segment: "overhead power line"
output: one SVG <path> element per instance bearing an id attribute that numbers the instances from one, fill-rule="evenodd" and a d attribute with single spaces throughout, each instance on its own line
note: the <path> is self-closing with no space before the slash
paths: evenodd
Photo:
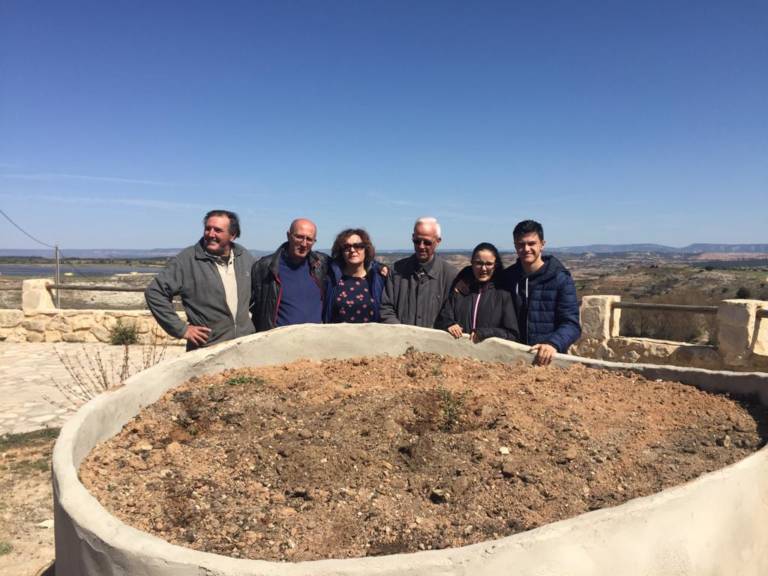
<path id="1" fill-rule="evenodd" d="M 80 270 L 72 263 L 70 259 L 66 257 L 61 250 L 59 252 L 62 258 L 64 263 L 71 268 L 76 275 L 86 278 L 88 275 Z"/>
<path id="2" fill-rule="evenodd" d="M 14 221 L 0 208 L 0 213 L 14 226 L 25 235 L 40 245 L 57 250 L 57 246 L 52 246 L 34 237 Z M 76 267 L 72 262 L 65 258 L 63 253 L 59 249 L 58 253 L 64 260 L 65 264 L 69 266 L 74 272 L 76 274 L 83 277 L 87 277 L 87 275 Z"/>
<path id="3" fill-rule="evenodd" d="M 34 237 L 15 222 L 0 208 L 0 214 L 6 218 L 10 223 L 25 235 L 32 240 L 41 245 L 53 249 L 57 248 L 55 246 L 48 244 Z"/>

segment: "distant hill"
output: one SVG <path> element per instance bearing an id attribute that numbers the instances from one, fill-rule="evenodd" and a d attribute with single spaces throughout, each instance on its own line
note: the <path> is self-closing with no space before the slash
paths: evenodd
<path id="1" fill-rule="evenodd" d="M 548 247 L 546 251 L 567 254 L 577 254 L 646 253 L 691 255 L 709 253 L 745 254 L 757 253 L 768 254 L 768 244 L 732 244 L 698 243 L 680 248 L 651 243 L 640 243 L 636 244 L 595 244 L 578 246 Z M 159 248 L 142 250 L 126 249 L 61 249 L 65 258 L 98 259 L 132 259 L 165 258 L 174 256 L 182 249 L 178 248 Z M 0 257 L 52 258 L 53 250 L 25 249 L 0 249 Z M 412 249 L 377 249 L 378 253 L 403 254 L 412 253 Z M 464 254 L 472 251 L 470 247 L 463 249 L 441 249 L 440 254 Z M 273 252 L 263 250 L 249 250 L 257 258 Z M 330 253 L 330 248 L 318 248 L 323 252 Z M 510 249 L 502 249 L 502 252 L 514 252 Z"/>
<path id="2" fill-rule="evenodd" d="M 692 244 L 683 249 L 686 253 L 707 253 L 711 252 L 722 253 L 768 253 L 768 244 L 720 244 L 699 243 Z"/>
<path id="3" fill-rule="evenodd" d="M 768 253 L 768 244 L 720 244 L 698 243 L 679 248 L 649 243 L 647 244 L 598 244 L 579 246 L 572 246 L 549 248 L 551 252 L 574 254 L 591 253 L 600 254 L 634 252 L 649 253 L 672 254 L 728 253 Z"/>
<path id="4" fill-rule="evenodd" d="M 587 253 L 603 254 L 610 253 L 633 252 L 662 253 L 675 253 L 680 251 L 680 249 L 672 247 L 656 244 L 649 243 L 645 244 L 596 244 L 580 246 L 572 246 L 548 248 L 548 251 L 553 252 L 576 254 Z"/>
<path id="5" fill-rule="evenodd" d="M 180 252 L 182 248 L 162 248 L 141 250 L 127 249 L 62 249 L 63 258 L 92 259 L 151 259 L 172 257 Z M 0 257 L 53 258 L 53 250 L 25 249 L 0 249 Z M 257 258 L 270 252 L 260 250 L 249 250 Z"/>
<path id="6" fill-rule="evenodd" d="M 62 248 L 61 251 L 64 257 L 70 258 L 107 259 L 128 259 L 159 258 L 173 256 L 181 250 L 176 248 L 138 250 L 130 249 L 68 249 Z M 49 249 L 0 249 L 0 257 L 22 257 L 53 258 L 53 250 Z"/>

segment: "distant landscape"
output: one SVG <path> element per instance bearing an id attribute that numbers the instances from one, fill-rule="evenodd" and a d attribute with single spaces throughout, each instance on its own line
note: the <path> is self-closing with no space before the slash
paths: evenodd
<path id="1" fill-rule="evenodd" d="M 768 255 L 768 244 L 730 244 L 698 243 L 679 248 L 650 243 L 648 244 L 601 244 L 552 248 L 553 251 L 564 253 L 596 253 L 600 254 L 613 253 L 635 253 L 639 252 L 673 254 L 735 253 L 758 254 Z"/>
<path id="2" fill-rule="evenodd" d="M 674 247 L 651 243 L 643 244 L 600 244 L 558 247 L 547 247 L 551 253 L 584 254 L 616 254 L 633 253 L 699 255 L 709 253 L 732 254 L 759 254 L 768 259 L 768 243 L 758 244 L 732 244 L 698 243 L 682 247 Z M 66 257 L 80 259 L 113 259 L 122 260 L 167 258 L 179 252 L 182 248 L 158 248 L 149 250 L 117 249 L 66 249 Z M 52 250 L 30 249 L 0 249 L 0 258 L 12 257 L 31 258 L 51 258 Z M 378 249 L 384 253 L 402 253 L 409 252 L 411 248 L 397 249 Z M 443 250 L 443 253 L 462 253 L 471 251 L 471 246 L 464 249 Z M 255 256 L 261 256 L 273 252 L 270 250 L 254 250 L 249 251 Z M 330 248 L 319 248 L 320 251 L 330 252 Z M 512 251 L 511 247 L 506 251 Z"/>
<path id="3" fill-rule="evenodd" d="M 714 305 L 727 298 L 750 298 L 768 301 L 768 244 L 694 244 L 680 249 L 653 244 L 597 245 L 548 249 L 547 253 L 556 254 L 572 272 L 579 296 L 598 294 L 620 295 L 624 301 L 705 305 Z M 136 292 L 62 291 L 62 308 L 112 309 L 117 308 L 141 309 L 145 307 L 141 290 L 178 250 L 159 249 L 150 251 L 132 250 L 67 250 L 61 266 L 62 282 L 80 285 L 134 287 Z M 621 335 L 649 337 L 699 343 L 712 343 L 716 337 L 713 316 L 623 310 L 621 325 Z M 0 308 L 19 308 L 21 304 L 21 283 L 24 278 L 53 277 L 54 263 L 49 252 L 34 250 L 0 250 Z M 440 254 L 460 269 L 469 263 L 470 249 L 464 250 L 442 250 Z M 404 250 L 378 251 L 378 259 L 390 264 L 409 251 Z M 512 250 L 501 252 L 506 265 L 512 264 L 516 257 Z M 263 256 L 266 251 L 252 251 L 256 257 Z"/>

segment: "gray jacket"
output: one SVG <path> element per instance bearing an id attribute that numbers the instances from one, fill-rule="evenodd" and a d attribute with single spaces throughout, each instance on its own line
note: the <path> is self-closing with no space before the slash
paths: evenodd
<path id="1" fill-rule="evenodd" d="M 170 335 L 182 339 L 188 325 L 206 326 L 212 330 L 206 346 L 253 333 L 253 327 L 249 315 L 251 284 L 250 274 L 254 259 L 244 247 L 233 243 L 235 273 L 237 284 L 238 303 L 237 316 L 233 318 L 226 301 L 224 286 L 213 256 L 207 253 L 199 242 L 179 253 L 152 281 L 145 290 L 146 303 L 160 326 Z M 172 299 L 180 294 L 189 325 L 181 320 L 174 308 Z M 197 348 L 194 344 L 188 341 L 187 350 Z"/>
<path id="2" fill-rule="evenodd" d="M 392 324 L 400 323 L 424 327 L 433 328 L 441 308 L 449 293 L 457 272 L 455 268 L 436 255 L 427 272 L 418 273 L 420 267 L 415 255 L 396 261 L 390 272 L 382 297 L 380 310 L 381 322 Z"/>

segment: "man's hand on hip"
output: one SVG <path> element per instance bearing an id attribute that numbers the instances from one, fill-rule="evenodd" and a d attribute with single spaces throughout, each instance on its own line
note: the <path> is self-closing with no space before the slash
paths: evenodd
<path id="1" fill-rule="evenodd" d="M 183 337 L 187 340 L 198 346 L 202 346 L 206 344 L 211 333 L 211 329 L 204 326 L 189 325 L 187 328 Z"/>

